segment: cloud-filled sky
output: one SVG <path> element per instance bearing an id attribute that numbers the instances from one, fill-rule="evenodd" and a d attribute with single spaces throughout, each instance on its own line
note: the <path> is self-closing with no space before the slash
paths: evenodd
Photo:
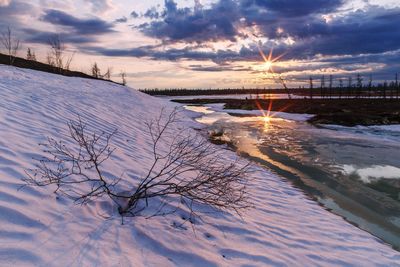
<path id="1" fill-rule="evenodd" d="M 137 88 L 184 88 L 279 87 L 277 76 L 285 78 L 291 86 L 304 86 L 310 75 L 317 79 L 323 75 L 333 75 L 336 80 L 360 74 L 367 80 L 371 74 L 375 81 L 391 80 L 400 69 L 400 1 L 396 0 L 149 0 L 145 1 L 133 0 L 0 0 L 0 31 L 4 31 L 8 25 L 23 43 L 22 57 L 28 47 L 35 50 L 39 60 L 45 61 L 49 39 L 56 34 L 65 42 L 69 53 L 74 53 L 73 68 L 87 72 L 95 61 L 103 71 L 111 66 L 116 81 L 119 72 L 126 71 L 130 86 Z M 269 73 L 259 50 L 267 54 L 273 49 L 273 58 L 281 56 L 273 65 L 274 74 Z"/>

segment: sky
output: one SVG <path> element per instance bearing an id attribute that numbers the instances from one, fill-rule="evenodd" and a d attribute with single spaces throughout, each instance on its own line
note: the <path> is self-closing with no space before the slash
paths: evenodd
<path id="1" fill-rule="evenodd" d="M 279 88 L 282 77 L 290 87 L 308 86 L 309 76 L 313 77 L 316 84 L 322 76 L 332 75 L 335 83 L 360 74 L 366 83 L 372 75 L 373 82 L 391 81 L 400 70 L 400 0 L 145 0 L 28 0 L 0 0 L 0 31 L 4 32 L 8 26 L 23 45 L 18 55 L 25 56 L 28 47 L 34 50 L 39 61 L 45 61 L 49 48 L 48 41 L 57 34 L 66 46 L 66 54 L 74 54 L 72 69 L 88 72 L 95 61 L 103 72 L 111 67 L 114 80 L 119 81 L 121 72 L 126 72 L 129 86 L 137 89 L 158 88 Z M 271 62 L 265 63 L 262 52 L 267 59 L 272 51 Z"/>

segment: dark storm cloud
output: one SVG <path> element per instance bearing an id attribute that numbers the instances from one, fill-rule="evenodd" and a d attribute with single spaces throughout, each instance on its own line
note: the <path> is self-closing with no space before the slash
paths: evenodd
<path id="1" fill-rule="evenodd" d="M 98 18 L 85 19 L 81 19 L 59 10 L 50 9 L 45 11 L 45 15 L 42 18 L 43 21 L 56 25 L 67 27 L 73 30 L 75 34 L 83 35 L 90 34 L 104 34 L 108 33 L 113 32 L 113 24 L 105 21 Z"/>
<path id="2" fill-rule="evenodd" d="M 263 7 L 270 11 L 275 12 L 281 15 L 290 16 L 301 16 L 318 13 L 325 13 L 333 11 L 342 5 L 344 1 L 342 0 L 243 0 L 241 6 L 244 7 L 248 7 L 252 6 Z"/>
<path id="3" fill-rule="evenodd" d="M 165 9 L 161 14 L 154 8 L 147 11 L 144 16 L 157 19 L 145 24 L 137 26 L 145 35 L 173 42 L 177 41 L 194 42 L 214 41 L 223 39 L 234 40 L 238 34 L 234 24 L 240 19 L 239 9 L 236 1 L 230 0 L 221 0 L 208 9 L 196 10 L 196 11 L 189 8 L 178 8 L 176 3 L 172 0 L 165 0 Z"/>
<path id="4" fill-rule="evenodd" d="M 83 44 L 96 42 L 96 36 L 113 32 L 114 24 L 102 20 L 97 18 L 85 19 L 81 19 L 73 16 L 61 11 L 52 9 L 48 10 L 45 10 L 45 14 L 41 18 L 42 21 L 55 25 L 64 27 L 56 32 L 42 31 L 37 29 L 27 28 L 21 29 L 27 42 L 48 44 L 55 36 L 59 36 L 63 42 L 74 44 Z M 115 22 L 124 22 L 124 18 L 120 18 Z"/>
<path id="5" fill-rule="evenodd" d="M 154 20 L 149 23 L 137 26 L 145 35 L 169 41 L 201 42 L 223 40 L 234 40 L 241 35 L 239 29 L 244 24 L 248 26 L 253 25 L 265 26 L 265 25 L 277 23 L 288 16 L 291 18 L 298 18 L 332 11 L 342 5 L 343 0 L 238 0 L 220 0 L 209 7 L 204 9 L 197 4 L 193 9 L 187 8 L 179 8 L 174 0 L 165 0 L 165 4 L 164 11 L 160 12 L 154 7 L 147 11 L 143 16 Z"/>
<path id="6" fill-rule="evenodd" d="M 91 36 L 83 36 L 75 35 L 67 33 L 59 32 L 56 33 L 52 32 L 40 31 L 32 29 L 24 29 L 23 31 L 27 37 L 26 36 L 26 41 L 29 42 L 34 43 L 49 44 L 50 40 L 52 40 L 56 37 L 60 37 L 61 41 L 65 43 L 78 44 L 91 43 L 96 41 L 95 37 Z"/>
<path id="7" fill-rule="evenodd" d="M 139 47 L 130 49 L 109 49 L 98 47 L 86 47 L 87 51 L 101 54 L 106 56 L 127 57 L 134 57 L 143 58 L 158 59 L 174 61 L 182 59 L 195 60 L 212 60 L 216 62 L 224 62 L 228 60 L 231 61 L 236 59 L 237 60 L 240 54 L 231 50 L 221 50 L 214 52 L 207 52 L 197 51 L 191 47 L 187 47 L 180 49 L 170 49 L 158 50 L 159 46 L 143 46 Z"/>
<path id="8" fill-rule="evenodd" d="M 389 10 L 381 8 L 376 8 L 367 12 L 361 11 L 357 11 L 342 19 L 334 20 L 330 23 L 325 23 L 315 20 L 302 30 L 297 25 L 288 25 L 287 30 L 289 34 L 297 39 L 297 43 L 293 48 L 295 56 L 303 58 L 313 56 L 317 54 L 332 55 L 351 55 L 381 53 L 400 49 L 400 27 L 395 25 L 400 25 L 400 8 Z"/>

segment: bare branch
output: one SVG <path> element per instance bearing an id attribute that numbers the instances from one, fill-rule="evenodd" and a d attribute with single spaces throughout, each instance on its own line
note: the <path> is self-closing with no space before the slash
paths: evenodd
<path id="1" fill-rule="evenodd" d="M 6 52 L 9 57 L 10 65 L 13 65 L 14 61 L 20 47 L 20 40 L 13 37 L 12 31 L 9 26 L 8 28 L 7 26 L 7 30 L 1 34 L 0 42 L 4 45 L 3 46 L 6 50 Z"/>
<path id="2" fill-rule="evenodd" d="M 25 180 L 29 185 L 44 186 L 55 185 L 55 191 L 67 195 L 80 203 L 84 203 L 100 197 L 107 196 L 116 203 L 121 216 L 132 215 L 137 215 L 148 206 L 151 199 L 156 198 L 172 201 L 178 206 L 182 204 L 190 211 L 191 216 L 195 216 L 198 212 L 194 208 L 199 205 L 206 205 L 218 210 L 228 210 L 237 212 L 250 206 L 247 197 L 247 177 L 249 173 L 249 163 L 243 163 L 239 160 L 229 161 L 224 160 L 224 151 L 219 147 L 213 145 L 200 135 L 188 129 L 178 131 L 172 126 L 178 122 L 178 109 L 166 114 L 164 108 L 157 118 L 146 123 L 148 130 L 153 142 L 151 149 L 153 156 L 153 161 L 146 175 L 138 179 L 138 183 L 122 192 L 118 185 L 123 178 L 113 179 L 103 173 L 102 164 L 111 157 L 114 150 L 110 145 L 111 138 L 116 133 L 88 133 L 86 124 L 80 119 L 68 123 L 71 141 L 76 145 L 74 149 L 62 142 L 50 138 L 44 146 L 47 157 L 40 160 L 36 170 L 32 171 Z M 164 215 L 172 212 L 164 210 L 165 205 L 161 205 L 157 212 L 153 215 Z"/>
<path id="3" fill-rule="evenodd" d="M 65 50 L 66 52 L 66 47 L 64 43 L 61 39 L 59 35 L 55 35 L 49 40 L 50 50 L 47 55 L 47 59 L 46 59 L 48 64 L 58 69 L 58 70 L 61 74 L 64 70 L 69 70 L 75 53 L 72 53 L 68 55 L 66 55 Z"/>

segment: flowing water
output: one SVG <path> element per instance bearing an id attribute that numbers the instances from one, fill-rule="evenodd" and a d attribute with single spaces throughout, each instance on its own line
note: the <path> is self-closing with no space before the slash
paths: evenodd
<path id="1" fill-rule="evenodd" d="M 325 126 L 315 127 L 302 120 L 302 115 L 286 115 L 287 119 L 275 118 L 232 116 L 225 112 L 211 106 L 187 106 L 186 109 L 200 113 L 197 122 L 205 124 L 213 131 L 223 132 L 223 137 L 231 141 L 239 152 L 302 189 L 309 196 L 318 201 L 321 205 L 344 218 L 348 221 L 393 245 L 396 249 L 400 248 L 400 126 L 378 127 L 355 127 Z"/>

